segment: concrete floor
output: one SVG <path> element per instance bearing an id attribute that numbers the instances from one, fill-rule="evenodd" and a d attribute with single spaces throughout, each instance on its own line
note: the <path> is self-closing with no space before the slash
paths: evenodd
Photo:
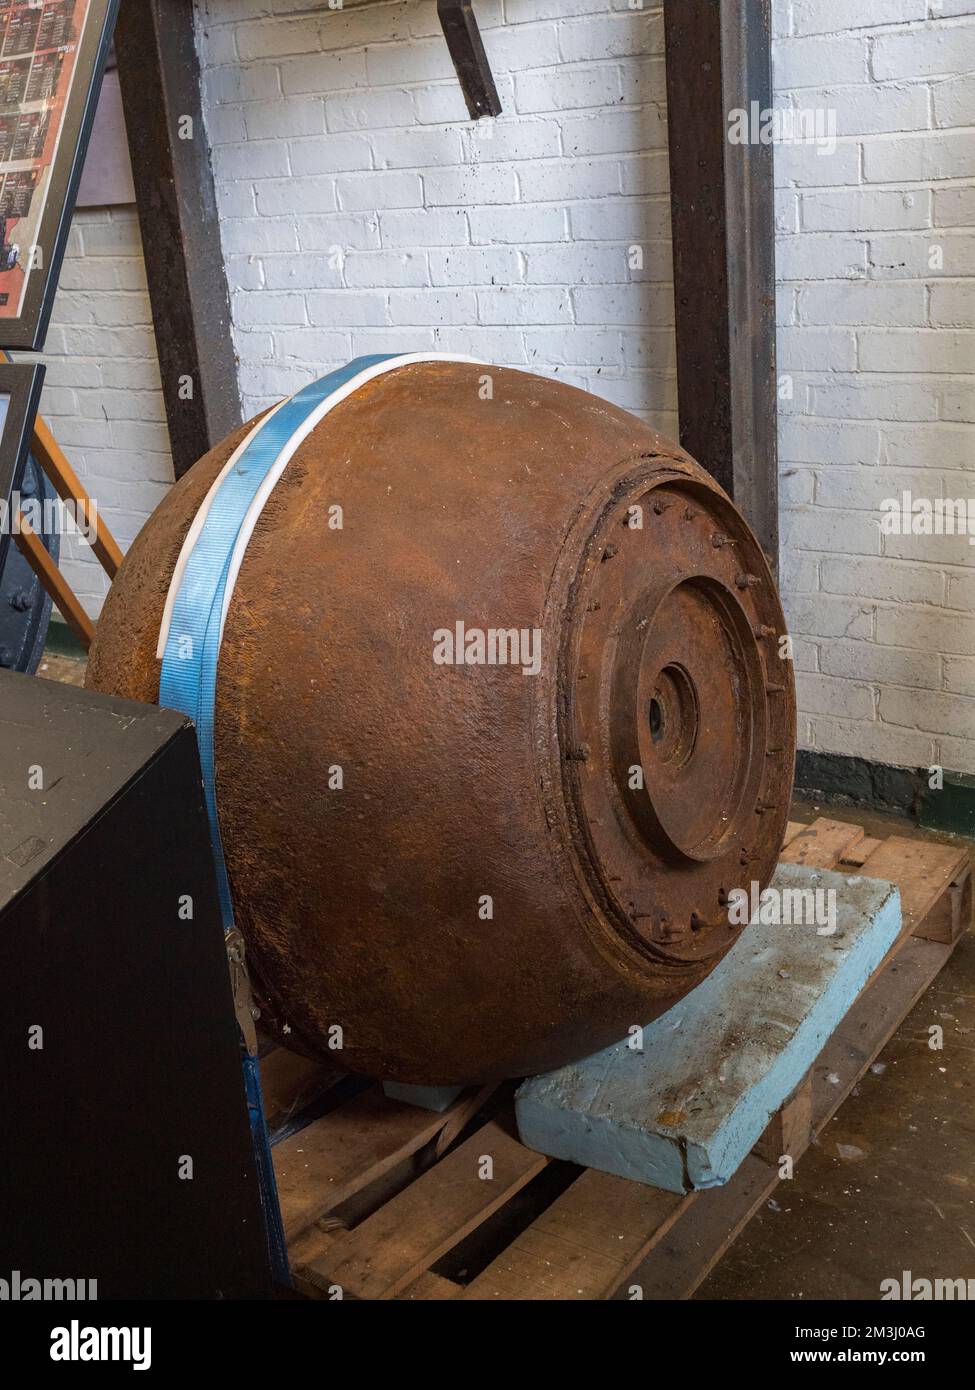
<path id="1" fill-rule="evenodd" d="M 900 1028 L 870 1072 L 798 1165 L 794 1180 L 780 1184 L 773 1199 L 754 1218 L 695 1297 L 702 1299 L 878 1299 L 881 1280 L 909 1270 L 918 1278 L 975 1279 L 975 938 L 970 934 L 961 941 L 945 969 Z M 894 834 L 959 843 L 957 837 L 925 831 L 900 818 L 866 813 L 854 807 L 823 807 L 797 800 L 792 818 L 809 823 L 819 814 L 864 825 L 867 833 L 878 837 Z M 50 654 L 38 675 L 81 685 L 84 663 Z M 940 1023 L 945 1033 L 941 1052 L 928 1048 L 928 1028 Z"/>
<path id="2" fill-rule="evenodd" d="M 970 932 L 958 945 L 950 961 L 881 1054 L 877 1071 L 870 1071 L 797 1166 L 795 1179 L 781 1183 L 772 1200 L 758 1213 L 695 1296 L 700 1299 L 879 1299 L 881 1280 L 909 1270 L 918 1278 L 975 1279 L 975 939 Z M 798 802 L 793 817 L 809 823 L 818 813 L 862 824 L 871 836 L 900 835 L 959 843 L 955 837 L 927 832 L 895 817 L 864 814 L 851 807 L 816 807 Z M 944 1029 L 943 1051 L 930 1050 L 928 1028 L 935 1023 Z"/>

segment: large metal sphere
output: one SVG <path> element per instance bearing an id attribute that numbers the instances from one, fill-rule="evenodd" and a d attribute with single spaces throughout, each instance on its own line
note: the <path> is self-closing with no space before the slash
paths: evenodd
<path id="1" fill-rule="evenodd" d="M 236 910 L 270 1029 L 309 1053 L 327 1053 L 331 1027 L 343 1029 L 345 1064 L 367 1074 L 425 1084 L 483 1081 L 545 1070 L 587 1054 L 653 1018 L 702 980 L 736 939 L 725 906 L 730 889 L 769 881 L 787 820 L 796 734 L 791 665 L 778 652 L 785 621 L 760 548 L 724 492 L 687 455 L 631 415 L 577 389 L 519 372 L 448 362 L 405 366 L 369 383 L 324 419 L 290 462 L 253 534 L 230 607 L 220 660 L 216 720 L 217 799 Z M 160 666 L 154 655 L 167 588 L 186 532 L 211 483 L 245 432 L 212 449 L 173 489 L 133 544 L 105 605 L 89 663 L 89 686 L 146 701 L 158 700 Z M 433 659 L 458 622 L 466 631 L 539 630 L 541 663 L 451 665 Z"/>

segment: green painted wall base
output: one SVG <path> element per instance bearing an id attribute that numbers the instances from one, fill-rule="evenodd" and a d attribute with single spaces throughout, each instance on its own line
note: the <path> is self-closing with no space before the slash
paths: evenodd
<path id="1" fill-rule="evenodd" d="M 975 777 L 945 770 L 941 788 L 930 786 L 930 769 L 903 769 L 873 763 L 861 758 L 799 749 L 796 762 L 796 792 L 806 797 L 813 796 L 823 801 L 862 807 L 911 817 L 924 827 L 975 838 Z"/>

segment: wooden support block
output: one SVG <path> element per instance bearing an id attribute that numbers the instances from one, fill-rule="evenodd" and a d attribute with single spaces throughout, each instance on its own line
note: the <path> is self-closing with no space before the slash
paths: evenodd
<path id="1" fill-rule="evenodd" d="M 285 1234 L 289 1241 L 322 1216 L 370 1184 L 436 1137 L 451 1116 L 450 1110 L 440 1115 L 388 1100 L 377 1085 L 278 1144 L 272 1151 Z"/>
<path id="2" fill-rule="evenodd" d="M 383 1083 L 384 1094 L 390 1099 L 438 1113 L 442 1113 L 455 1102 L 465 1088 L 457 1086 L 421 1086 L 389 1081 Z"/>
<path id="3" fill-rule="evenodd" d="M 374 1299 L 394 1298 L 543 1170 L 548 1160 L 524 1147 L 495 1122 L 488 1122 L 465 1142 L 329 1248 L 321 1257 L 304 1267 L 304 1277 L 323 1291 L 339 1286 L 345 1296 Z M 491 1160 L 490 1176 L 486 1175 L 485 1159 Z"/>
<path id="4" fill-rule="evenodd" d="M 953 944 L 972 926 L 972 871 L 967 863 L 962 870 L 948 886 L 947 890 L 912 931 L 914 937 L 944 944 Z"/>
<path id="5" fill-rule="evenodd" d="M 962 891 L 958 901 L 958 930 L 962 929 L 961 916 L 967 902 L 970 922 L 970 890 L 966 898 L 965 882 L 970 874 L 969 851 L 965 848 L 929 841 L 890 836 L 870 855 L 860 871 L 864 876 L 888 880 L 897 883 L 901 894 L 904 936 L 925 936 L 928 931 L 935 933 L 929 939 L 940 940 L 951 939 L 954 908 L 950 900 L 950 888 L 956 884 Z"/>
<path id="6" fill-rule="evenodd" d="M 278 1129 L 331 1087 L 345 1074 L 341 1068 L 327 1066 L 294 1053 L 283 1047 L 275 1046 L 260 1059 L 261 1082 L 266 1120 L 270 1130 Z"/>
<path id="7" fill-rule="evenodd" d="M 463 1300 L 606 1300 L 696 1198 L 669 1193 L 588 1169 L 462 1292 Z"/>
<path id="8" fill-rule="evenodd" d="M 804 1153 L 812 1139 L 812 1076 L 811 1071 L 794 1093 L 775 1114 L 754 1149 L 756 1155 L 776 1168 L 782 1157 L 787 1156 L 795 1161 Z"/>

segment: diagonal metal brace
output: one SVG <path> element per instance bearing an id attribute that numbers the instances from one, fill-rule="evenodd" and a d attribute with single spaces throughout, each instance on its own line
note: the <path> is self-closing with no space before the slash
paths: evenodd
<path id="1" fill-rule="evenodd" d="M 470 0 L 438 0 L 438 14 L 471 118 L 475 120 L 487 116 L 498 116 L 503 109 Z"/>

